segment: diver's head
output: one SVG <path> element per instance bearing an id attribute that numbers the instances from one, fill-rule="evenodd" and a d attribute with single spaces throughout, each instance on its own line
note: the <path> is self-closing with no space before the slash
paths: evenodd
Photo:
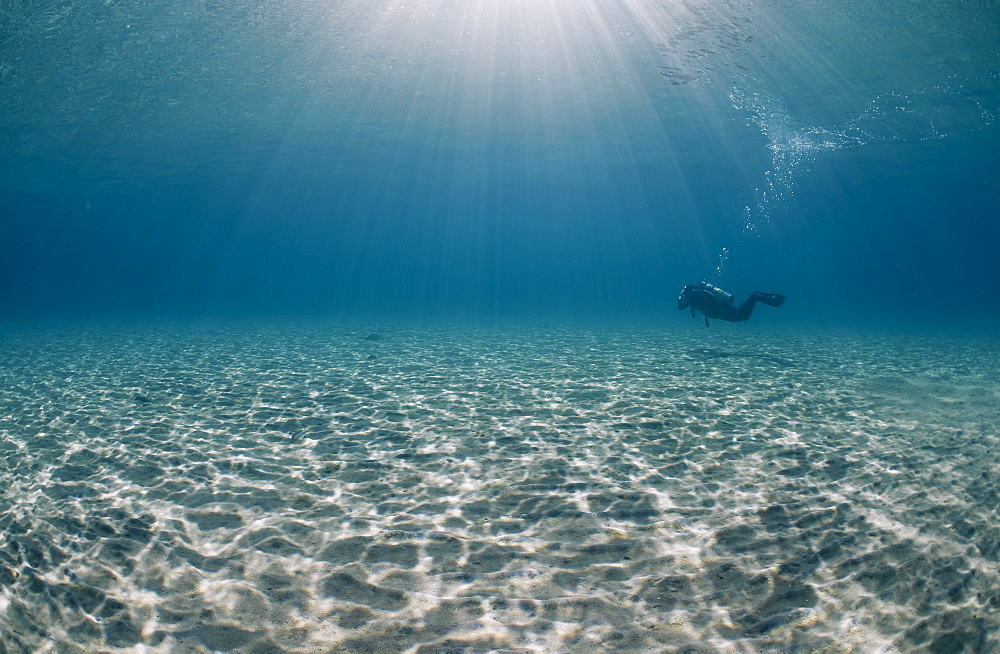
<path id="1" fill-rule="evenodd" d="M 684 286 L 678 298 L 678 309 L 682 310 L 690 305 L 690 292 L 695 288 L 689 284 Z"/>

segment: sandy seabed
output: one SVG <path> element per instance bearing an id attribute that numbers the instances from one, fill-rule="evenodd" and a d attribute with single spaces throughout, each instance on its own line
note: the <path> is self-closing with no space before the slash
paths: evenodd
<path id="1" fill-rule="evenodd" d="M 1000 337 L 984 335 L 738 325 L 696 329 L 638 329 L 225 325 L 3 328 L 0 351 L 0 652 L 760 652 L 984 652 L 1000 650 Z"/>

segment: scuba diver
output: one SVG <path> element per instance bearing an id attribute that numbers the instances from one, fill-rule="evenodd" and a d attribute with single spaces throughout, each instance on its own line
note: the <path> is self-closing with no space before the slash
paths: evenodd
<path id="1" fill-rule="evenodd" d="M 785 301 L 784 295 L 765 293 L 754 291 L 747 300 L 737 307 L 733 305 L 735 296 L 705 281 L 695 284 L 685 286 L 678 298 L 678 310 L 690 307 L 692 317 L 695 317 L 695 310 L 699 311 L 704 315 L 705 325 L 709 327 L 709 318 L 725 320 L 731 322 L 736 322 L 748 320 L 755 306 L 758 301 L 773 307 L 781 307 Z"/>

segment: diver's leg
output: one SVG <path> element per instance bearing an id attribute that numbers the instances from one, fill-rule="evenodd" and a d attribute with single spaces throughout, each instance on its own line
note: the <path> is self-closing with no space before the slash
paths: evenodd
<path id="1" fill-rule="evenodd" d="M 735 321 L 744 321 L 748 320 L 759 298 L 754 295 L 756 294 L 751 294 L 751 296 L 744 302 L 740 305 L 736 312 Z"/>
<path id="2" fill-rule="evenodd" d="M 750 296 L 743 304 L 741 304 L 737 311 L 736 321 L 743 321 L 748 320 L 758 300 L 770 306 L 779 307 L 784 303 L 785 297 L 778 294 L 769 294 L 754 291 Z"/>

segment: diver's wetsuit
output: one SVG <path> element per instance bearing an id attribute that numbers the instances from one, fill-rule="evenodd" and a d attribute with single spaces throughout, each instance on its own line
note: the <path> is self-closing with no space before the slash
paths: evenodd
<path id="1" fill-rule="evenodd" d="M 682 310 L 690 306 L 692 317 L 695 317 L 695 310 L 700 311 L 705 317 L 705 323 L 707 328 L 709 318 L 725 320 L 731 322 L 736 322 L 748 320 L 758 301 L 762 302 L 770 306 L 779 307 L 784 303 L 785 299 L 783 295 L 763 293 L 756 291 L 752 293 L 748 299 L 736 308 L 733 303 L 734 299 L 732 295 L 702 280 L 697 284 L 685 286 L 678 298 L 678 309 Z"/>

